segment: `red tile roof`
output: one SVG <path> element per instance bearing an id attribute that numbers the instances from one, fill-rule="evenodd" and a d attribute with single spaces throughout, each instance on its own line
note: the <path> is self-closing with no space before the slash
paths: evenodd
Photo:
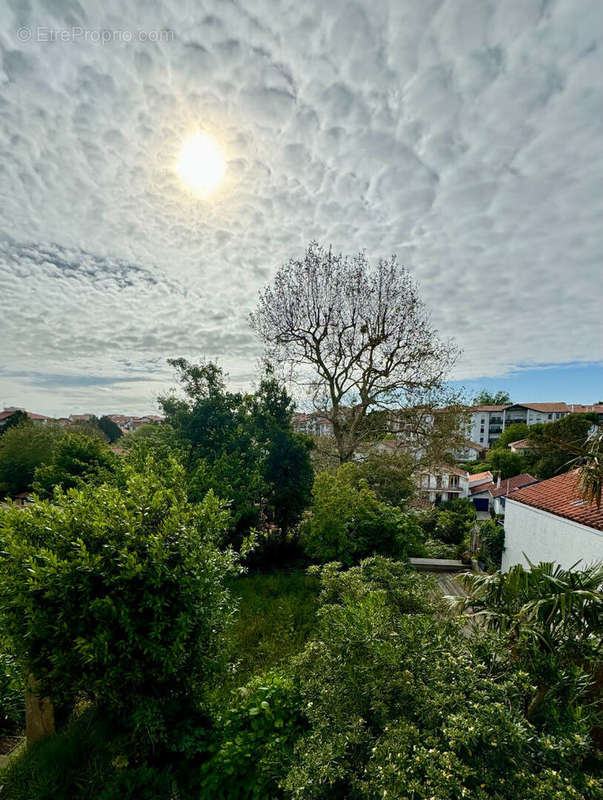
<path id="1" fill-rule="evenodd" d="M 570 413 L 570 407 L 564 402 L 546 402 L 544 403 L 517 403 L 513 405 L 544 413 L 559 412 Z"/>
<path id="2" fill-rule="evenodd" d="M 479 405 L 471 407 L 470 410 L 475 412 L 484 411 L 484 412 L 489 411 L 502 411 L 507 408 L 511 407 L 511 404 L 506 404 L 502 405 Z"/>
<path id="3" fill-rule="evenodd" d="M 521 488 L 533 483 L 537 482 L 538 479 L 527 473 L 523 473 L 507 479 L 501 479 L 499 488 L 495 482 L 478 485 L 470 488 L 471 495 L 480 492 L 488 491 L 493 498 L 502 496 L 506 497 L 514 493 Z"/>
<path id="4" fill-rule="evenodd" d="M 51 418 L 44 415 L 39 414 L 22 410 L 21 408 L 16 410 L 7 410 L 0 412 L 0 421 L 8 418 L 17 413 L 17 410 L 22 411 L 31 419 L 38 420 L 46 420 Z"/>
<path id="5" fill-rule="evenodd" d="M 540 509 L 557 516 L 563 517 L 592 528 L 603 531 L 603 505 L 599 508 L 593 503 L 588 503 L 581 498 L 578 484 L 579 470 L 574 470 L 524 488 L 514 493 L 511 500 Z"/>
<path id="6" fill-rule="evenodd" d="M 470 485 L 475 482 L 479 480 L 483 480 L 485 478 L 489 478 L 491 482 L 494 475 L 489 471 L 484 471 L 484 472 L 473 474 L 469 476 L 469 483 Z"/>
<path id="7" fill-rule="evenodd" d="M 516 447 L 518 447 L 522 449 L 524 448 L 526 449 L 530 447 L 530 440 L 525 438 L 509 443 L 508 446 L 509 448 Z"/>

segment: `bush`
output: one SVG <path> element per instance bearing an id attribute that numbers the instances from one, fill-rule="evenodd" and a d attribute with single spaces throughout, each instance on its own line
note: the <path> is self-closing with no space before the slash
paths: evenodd
<path id="1" fill-rule="evenodd" d="M 53 504 L 40 501 L 26 511 L 10 510 L 0 518 L 0 538 L 2 557 L 0 590 L 4 625 L 19 663 L 40 682 L 42 692 L 63 706 L 84 698 L 104 708 L 148 743 L 166 742 L 170 715 L 180 718 L 189 707 L 194 714 L 204 683 L 220 666 L 218 638 L 233 611 L 224 580 L 236 568 L 231 552 L 221 553 L 215 545 L 227 523 L 227 514 L 211 494 L 196 508 L 187 504 L 183 471 L 174 464 L 171 476 L 157 477 L 150 462 L 143 474 L 129 474 L 123 491 L 108 485 L 56 493 Z M 171 746 L 176 747 L 174 729 L 170 730 Z"/>
<path id="2" fill-rule="evenodd" d="M 365 479 L 359 476 L 357 464 L 347 463 L 339 467 L 334 473 L 322 472 L 316 476 L 313 490 L 314 504 L 311 516 L 302 527 L 302 543 L 309 557 L 321 562 L 336 560 L 348 565 L 372 554 L 380 554 L 405 558 L 409 555 L 421 555 L 423 535 L 414 517 L 403 513 L 400 509 L 381 502 L 369 487 Z"/>
<path id="3" fill-rule="evenodd" d="M 308 725 L 294 744 L 295 758 L 283 782 L 287 797 L 308 800 L 399 798 L 457 800 L 466 797 L 475 800 L 543 800 L 554 797 L 565 800 L 596 800 L 598 783 L 585 769 L 585 762 L 593 753 L 585 704 L 560 724 L 551 719 L 545 731 L 525 719 L 525 702 L 532 689 L 531 677 L 512 662 L 503 639 L 477 631 L 472 638 L 462 631 L 462 622 L 431 613 L 427 586 L 421 587 L 422 576 L 396 575 L 402 564 L 390 568 L 385 559 L 376 559 L 343 573 L 331 564 L 322 569 L 323 588 L 317 633 L 293 664 Z M 410 594 L 402 588 L 398 598 L 394 589 L 399 579 L 410 581 Z"/>
<path id="4" fill-rule="evenodd" d="M 24 682 L 22 673 L 14 657 L 6 652 L 0 652 L 0 733 L 13 733 L 23 728 L 24 722 Z"/>
<path id="5" fill-rule="evenodd" d="M 211 759 L 203 765 L 200 798 L 210 800 L 264 800 L 278 796 L 280 783 L 292 759 L 292 745 L 303 728 L 304 720 L 301 710 L 302 705 L 299 691 L 291 678 L 277 671 L 255 679 L 247 686 L 235 692 L 231 704 L 216 719 L 216 741 L 211 747 Z"/>
<path id="6" fill-rule="evenodd" d="M 71 488 L 81 488 L 85 484 L 117 483 L 118 459 L 104 440 L 78 433 L 66 433 L 58 443 L 49 462 L 36 468 L 34 475 L 33 489 L 42 499 L 51 497 L 56 486 L 64 490 Z"/>
<path id="7" fill-rule="evenodd" d="M 492 520 L 481 522 L 479 529 L 479 533 L 481 541 L 481 547 L 484 559 L 490 568 L 499 569 L 501 564 L 505 541 L 504 526 Z"/>

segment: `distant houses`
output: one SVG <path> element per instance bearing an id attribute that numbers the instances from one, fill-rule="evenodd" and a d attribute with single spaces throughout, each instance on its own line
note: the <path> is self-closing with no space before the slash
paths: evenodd
<path id="1" fill-rule="evenodd" d="M 564 569 L 577 565 L 578 570 L 589 564 L 603 561 L 603 505 L 598 509 L 596 504 L 585 501 L 580 494 L 578 469 L 522 488 L 507 496 L 505 508 L 505 547 L 502 558 L 502 570 L 506 571 L 515 564 L 537 563 L 543 561 L 559 563 Z"/>
<path id="2" fill-rule="evenodd" d="M 477 511 L 489 511 L 501 515 L 505 514 L 506 500 L 521 488 L 538 482 L 537 478 L 527 473 L 523 473 L 507 479 L 498 479 L 494 483 L 491 473 L 479 473 L 480 477 L 490 474 L 490 481 L 483 479 L 478 482 L 474 481 L 470 484 L 470 495 Z M 479 476 L 471 476 L 475 479 Z"/>
<path id="3" fill-rule="evenodd" d="M 469 496 L 469 473 L 457 467 L 446 465 L 439 466 L 419 471 L 419 491 L 422 499 L 430 503 L 437 503 L 454 500 L 460 498 L 465 498 Z"/>
<path id="4" fill-rule="evenodd" d="M 20 412 L 24 414 L 32 421 L 39 424 L 45 424 L 53 419 L 44 415 L 28 411 L 24 408 L 12 407 L 8 407 L 0 412 L 0 430 L 7 425 L 9 421 L 16 413 Z"/>

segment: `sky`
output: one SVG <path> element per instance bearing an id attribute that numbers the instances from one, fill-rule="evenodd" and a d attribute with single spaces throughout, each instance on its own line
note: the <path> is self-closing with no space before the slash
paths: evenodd
<path id="1" fill-rule="evenodd" d="M 596 402 L 603 393 L 602 279 L 603 231 L 603 3 L 586 0 L 300 0 L 179 1 L 6 0 L 0 4 L 0 403 L 55 415 L 87 411 L 137 413 L 154 411 L 156 396 L 173 383 L 166 357 L 217 358 L 237 388 L 253 384 L 262 347 L 247 324 L 259 290 L 290 257 L 299 257 L 311 239 L 349 254 L 364 248 L 370 260 L 395 254 L 417 279 L 441 336 L 455 338 L 463 353 L 450 377 L 459 387 L 510 389 L 514 400 Z M 226 159 L 225 178 L 213 195 L 198 197 L 184 185 L 175 168 L 182 145 L 195 130 L 212 136 Z"/>

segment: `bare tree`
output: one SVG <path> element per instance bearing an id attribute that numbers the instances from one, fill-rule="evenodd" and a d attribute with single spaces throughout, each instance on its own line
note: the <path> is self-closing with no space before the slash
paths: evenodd
<path id="1" fill-rule="evenodd" d="M 360 441 L 375 434 L 373 419 L 380 418 L 374 412 L 405 408 L 422 408 L 421 417 L 442 398 L 445 380 L 457 356 L 457 350 L 453 343 L 439 338 L 411 275 L 392 257 L 370 266 L 363 252 L 351 257 L 336 254 L 312 241 L 302 260 L 292 259 L 278 270 L 273 282 L 261 292 L 257 309 L 251 316 L 251 323 L 266 345 L 268 358 L 289 368 L 291 376 L 308 387 L 314 407 L 331 422 L 341 463 L 351 459 Z M 391 431 L 392 413 L 380 415 Z"/>

